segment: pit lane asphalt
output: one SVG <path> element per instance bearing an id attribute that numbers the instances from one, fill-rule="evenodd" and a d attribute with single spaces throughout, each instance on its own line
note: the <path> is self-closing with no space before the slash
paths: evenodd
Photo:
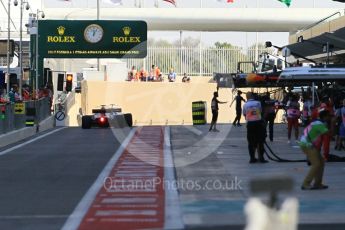
<path id="1" fill-rule="evenodd" d="M 47 230 L 60 229 L 86 192 L 93 183 L 108 161 L 114 154 L 120 145 L 118 140 L 115 138 L 111 129 L 97 129 L 83 130 L 80 128 L 66 128 L 10 152 L 4 155 L 0 156 L 0 229 L 23 230 Z M 6 150 L 2 147 L 1 151 Z"/>

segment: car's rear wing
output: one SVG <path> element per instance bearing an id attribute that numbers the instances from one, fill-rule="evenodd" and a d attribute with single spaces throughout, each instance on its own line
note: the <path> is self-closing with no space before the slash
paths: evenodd
<path id="1" fill-rule="evenodd" d="M 120 108 L 110 108 L 104 109 L 100 108 L 102 109 L 92 109 L 92 113 L 94 114 L 99 113 L 104 113 L 102 114 L 109 113 L 121 113 L 122 111 L 122 109 Z"/>

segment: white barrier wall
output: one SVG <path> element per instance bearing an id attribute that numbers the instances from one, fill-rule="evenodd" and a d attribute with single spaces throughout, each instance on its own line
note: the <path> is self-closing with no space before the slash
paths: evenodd
<path id="1" fill-rule="evenodd" d="M 158 125 L 167 124 L 171 125 L 192 124 L 192 101 L 207 101 L 207 121 L 211 120 L 210 102 L 216 87 L 216 83 L 209 83 L 210 78 L 198 78 L 192 78 L 191 83 L 149 82 L 112 82 L 90 81 L 85 81 L 81 84 L 83 89 L 82 96 L 82 106 L 84 114 L 91 114 L 91 110 L 98 107 L 102 104 L 115 104 L 122 108 L 123 113 L 133 113 L 133 121 L 135 125 Z M 219 94 L 219 100 L 224 101 L 229 101 L 228 105 L 220 105 L 219 118 L 219 123 L 229 123 L 235 116 L 235 108 L 230 108 L 229 105 L 232 98 L 232 94 L 230 89 L 220 89 Z"/>

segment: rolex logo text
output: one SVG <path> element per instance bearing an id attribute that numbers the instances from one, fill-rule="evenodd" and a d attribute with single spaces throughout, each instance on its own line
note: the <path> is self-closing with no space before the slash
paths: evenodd
<path id="1" fill-rule="evenodd" d="M 113 38 L 113 43 L 139 43 L 141 42 L 140 37 L 134 37 L 130 36 L 131 30 L 131 28 L 129 27 L 123 27 L 122 29 L 124 36 L 114 37 Z"/>
<path id="2" fill-rule="evenodd" d="M 57 29 L 58 35 L 60 36 L 47 36 L 47 42 L 50 43 L 75 43 L 75 36 L 64 36 L 66 28 L 62 26 L 59 26 Z"/>

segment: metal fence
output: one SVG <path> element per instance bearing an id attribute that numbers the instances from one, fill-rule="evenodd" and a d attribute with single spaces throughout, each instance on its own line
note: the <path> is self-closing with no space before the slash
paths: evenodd
<path id="1" fill-rule="evenodd" d="M 197 47 L 176 47 L 173 46 L 169 47 L 148 47 L 148 56 L 144 59 L 122 59 L 121 61 L 127 62 L 127 68 L 134 66 L 139 70 L 143 68 L 148 72 L 153 64 L 159 67 L 163 74 L 168 74 L 171 67 L 179 75 L 186 73 L 190 76 L 212 76 L 214 72 L 223 73 L 229 73 L 236 72 L 238 62 L 249 61 L 255 62 L 260 54 L 264 52 L 272 53 L 274 49 L 269 49 L 261 48 L 257 49 L 231 48 Z M 7 62 L 6 58 L 0 58 L 0 62 L 5 66 Z M 249 68 L 248 71 L 252 71 Z M 11 63 L 12 57 L 10 61 Z"/>
<path id="2" fill-rule="evenodd" d="M 229 48 L 183 47 L 148 47 L 148 56 L 144 59 L 128 59 L 123 61 L 127 62 L 128 68 L 134 66 L 139 70 L 143 68 L 147 71 L 150 70 L 153 64 L 159 67 L 163 74 L 167 74 L 172 67 L 179 76 L 186 72 L 190 76 L 212 76 L 214 72 L 223 73 L 232 73 L 237 71 L 237 62 L 250 61 L 256 62 L 260 54 L 264 52 L 272 53 L 273 49 L 263 49 L 265 48 L 255 49 Z"/>
<path id="3" fill-rule="evenodd" d="M 15 114 L 15 104 L 7 104 L 3 105 L 1 104 L 0 106 L 4 106 L 6 107 L 5 112 L 5 119 L 1 119 L 0 122 L 0 134 L 8 133 L 8 132 L 25 127 L 25 123 L 27 116 L 25 115 L 19 114 Z M 25 104 L 25 108 L 36 108 L 37 121 L 39 122 L 43 120 L 51 115 L 50 98 L 46 97 L 47 98 L 42 98 L 36 101 L 30 101 L 24 102 Z"/>

